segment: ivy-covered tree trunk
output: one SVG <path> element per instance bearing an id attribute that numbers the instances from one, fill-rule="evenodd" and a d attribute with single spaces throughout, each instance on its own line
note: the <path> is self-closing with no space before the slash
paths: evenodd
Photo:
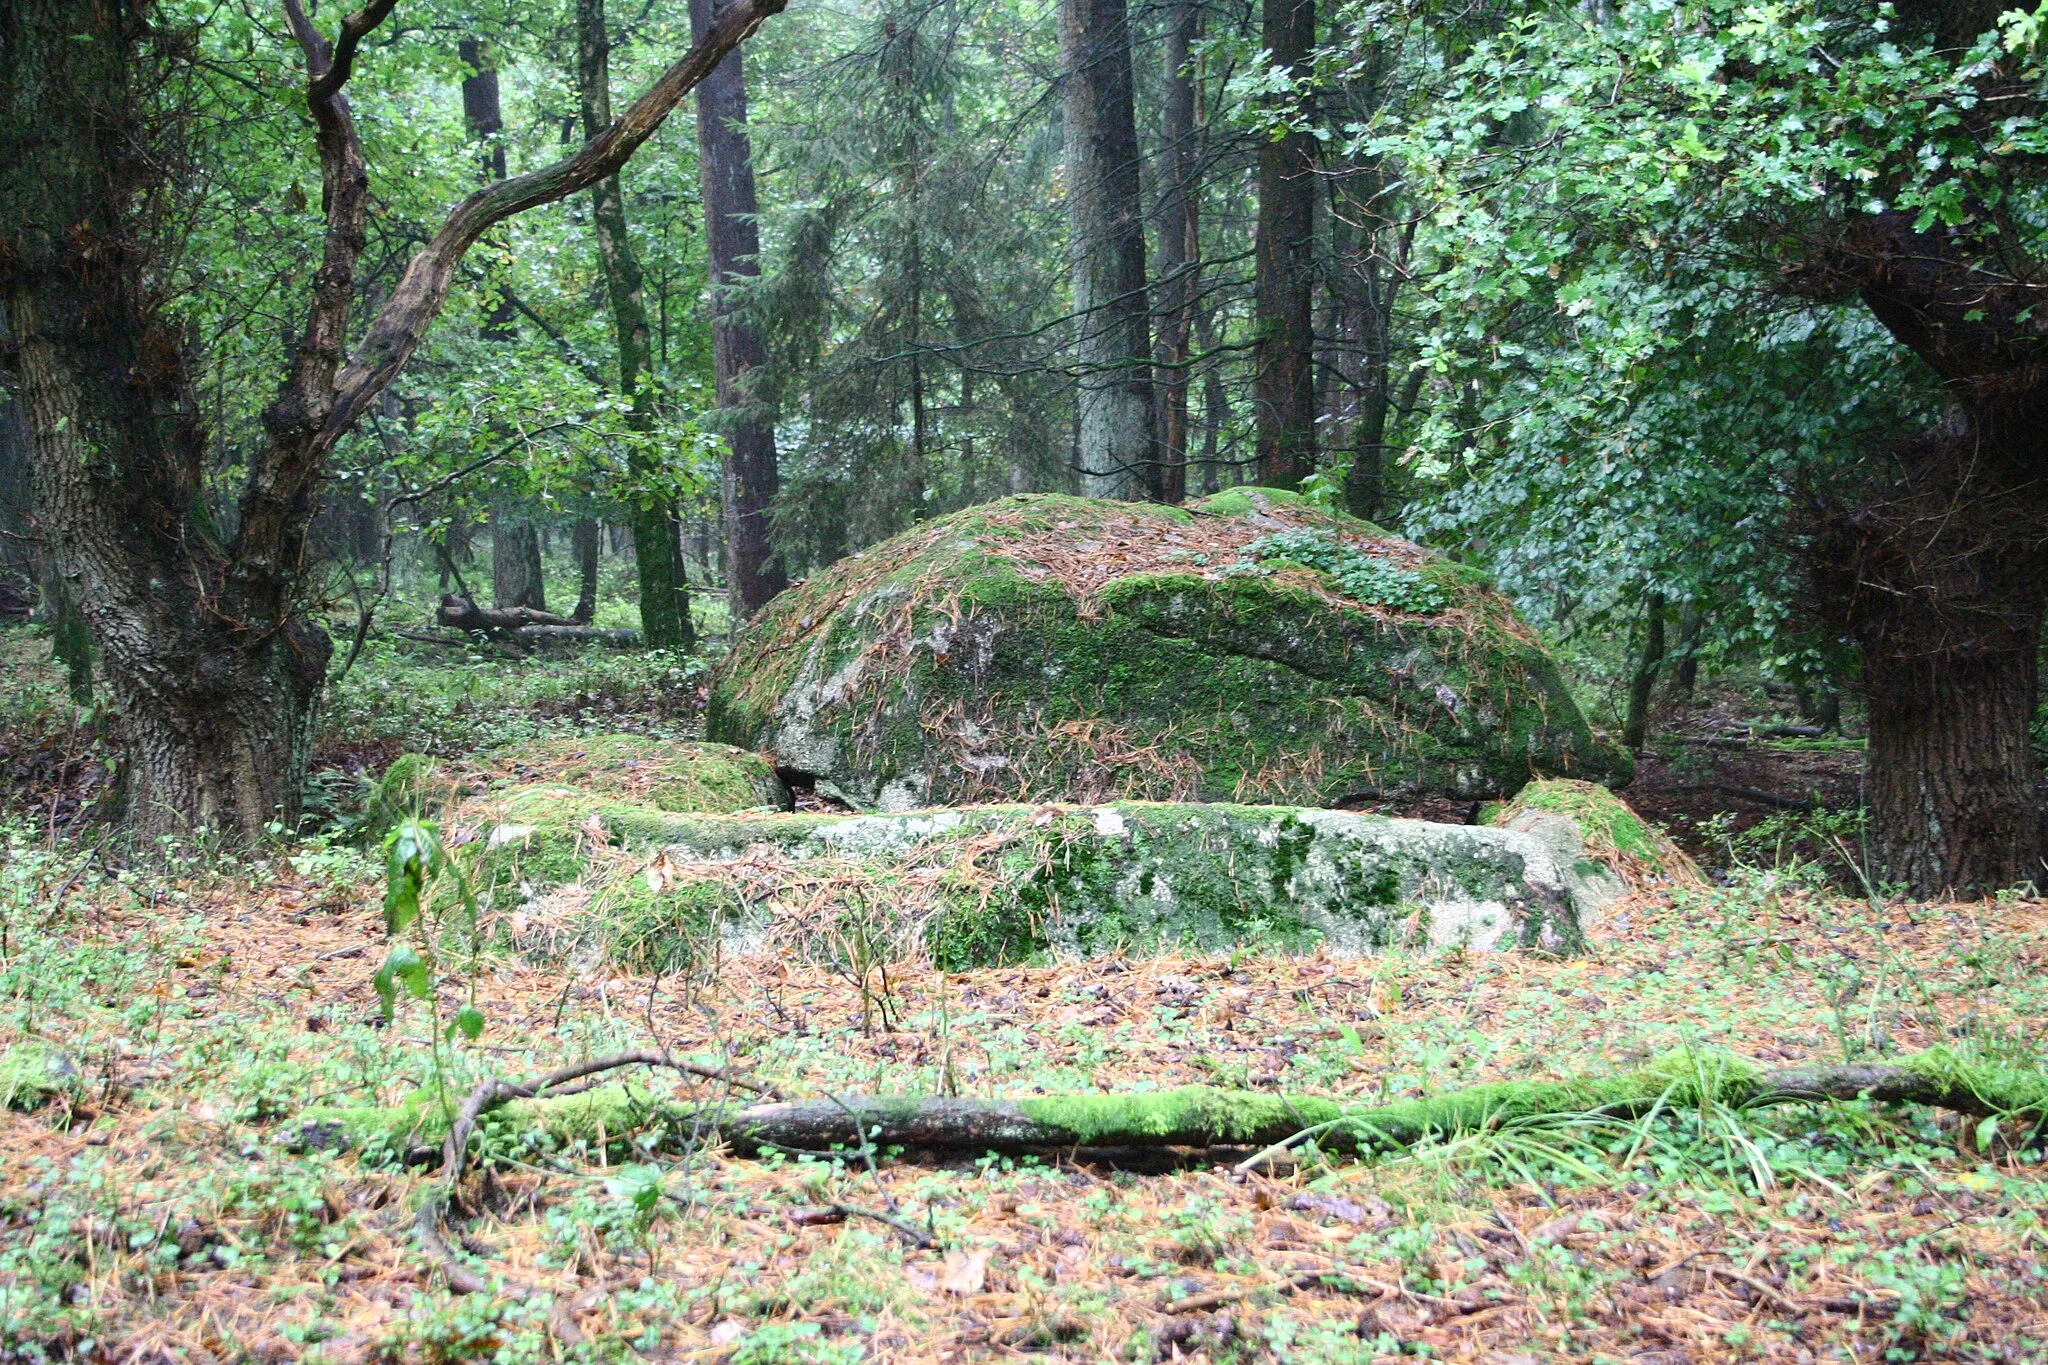
<path id="1" fill-rule="evenodd" d="M 652 436 L 656 423 L 651 326 L 646 309 L 642 269 L 630 243 L 622 183 L 616 173 L 592 186 L 592 219 L 611 306 L 622 393 L 629 399 L 628 428 L 640 436 Z M 626 511 L 632 528 L 643 642 L 647 648 L 688 652 L 696 646 L 686 576 L 667 529 L 672 512 L 671 501 L 658 487 L 659 475 L 651 450 L 644 445 L 629 453 L 628 470 L 640 487 L 633 490 Z M 594 137 L 611 122 L 608 25 L 603 0 L 578 0 L 578 80 L 582 123 L 586 137 Z"/>
<path id="2" fill-rule="evenodd" d="M 759 277 L 758 203 L 747 123 L 747 99 L 741 54 L 735 49 L 697 87 L 700 172 L 713 300 L 713 345 L 717 403 L 727 419 L 728 456 L 721 475 L 727 534 L 728 600 L 736 620 L 753 613 L 786 586 L 787 577 L 769 542 L 770 512 L 780 484 L 774 425 L 755 386 L 769 357 L 756 329 L 738 317 L 734 285 Z M 701 38 L 720 12 L 732 6 L 736 0 L 690 0 L 692 28 Z"/>
<path id="3" fill-rule="evenodd" d="M 1314 471 L 1316 450 L 1316 398 L 1313 319 L 1315 182 L 1313 140 L 1307 132 L 1292 131 L 1260 143 L 1258 171 L 1258 214 L 1255 248 L 1257 454 L 1259 483 L 1291 489 Z M 1316 27 L 1315 0 L 1263 0 L 1262 37 L 1273 64 L 1292 79 L 1307 80 Z"/>
<path id="4" fill-rule="evenodd" d="M 1058 19 L 1063 85 L 1063 121 L 1078 394 L 1078 460 L 1083 494 L 1096 497 L 1129 498 L 1143 495 L 1147 475 L 1156 460 L 1144 232 L 1129 26 L 1125 0 L 1059 0 Z"/>

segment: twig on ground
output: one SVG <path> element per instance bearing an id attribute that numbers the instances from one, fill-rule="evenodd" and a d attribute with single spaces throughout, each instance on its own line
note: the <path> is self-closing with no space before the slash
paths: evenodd
<path id="1" fill-rule="evenodd" d="M 885 1224 L 899 1234 L 914 1249 L 927 1250 L 936 1248 L 938 1244 L 929 1234 L 886 1212 L 844 1203 L 835 1203 L 830 1205 L 794 1211 L 789 1219 L 799 1226 L 822 1226 L 843 1222 L 852 1217 L 865 1218 Z"/>

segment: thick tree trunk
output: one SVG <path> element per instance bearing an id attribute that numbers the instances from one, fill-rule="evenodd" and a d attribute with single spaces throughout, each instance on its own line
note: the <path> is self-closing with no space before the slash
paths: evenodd
<path id="1" fill-rule="evenodd" d="M 266 599 L 246 585 L 236 559 L 193 522 L 206 441 L 186 372 L 178 325 L 157 313 L 140 274 L 115 263 L 146 259 L 150 246 L 126 196 L 151 181 L 153 145 L 140 123 L 150 102 L 131 83 L 148 79 L 141 19 L 127 9 L 87 0 L 28 0 L 0 11 L 0 281 L 30 441 L 34 506 L 55 571 L 90 624 L 123 740 L 123 795 L 131 825 L 144 838 L 208 828 L 235 840 L 257 840 L 273 821 L 296 822 L 316 703 L 330 647 L 323 632 L 292 617 L 258 614 Z M 313 510 L 311 491 L 263 488 L 258 501 L 276 497 L 296 516 L 296 533 L 273 546 L 299 564 Z"/>
<path id="2" fill-rule="evenodd" d="M 498 609 L 525 608 L 546 612 L 543 566 L 536 527 L 525 519 L 494 511 L 490 522 L 492 541 L 492 588 L 493 606 Z"/>
<path id="3" fill-rule="evenodd" d="M 2048 886 L 2037 766 L 2030 743 L 2030 724 L 2035 708 L 2037 631 L 2022 646 L 1979 657 L 1866 661 L 1865 692 L 1868 704 L 1867 793 L 1877 861 L 1885 877 L 1906 883 L 1920 894 L 1983 893 L 2028 882 Z"/>
<path id="4" fill-rule="evenodd" d="M 1094 497 L 1127 498 L 1142 496 L 1156 460 L 1140 158 L 1135 121 L 1130 36 L 1125 0 L 1058 0 L 1059 43 L 1064 76 L 1063 111 L 1070 259 L 1075 319 L 1079 430 L 1076 446 L 1083 494 Z"/>
<path id="5" fill-rule="evenodd" d="M 747 120 L 747 101 L 741 53 L 736 48 L 705 79 L 697 89 L 700 171 L 713 299 L 713 343 L 717 403 L 728 420 L 728 456 L 722 472 L 721 489 L 727 535 L 728 599 L 734 622 L 751 615 L 787 585 L 785 573 L 770 544 L 770 512 L 780 484 L 773 422 L 755 385 L 769 358 L 756 330 L 735 316 L 734 283 L 759 277 L 758 207 Z M 693 31 L 701 38 L 713 21 L 734 0 L 690 0 Z"/>
<path id="6" fill-rule="evenodd" d="M 2037 475 L 2043 455 L 2041 399 L 2001 395 L 1986 404 L 1952 408 L 1944 428 L 1907 440 L 1874 462 L 1875 472 L 1846 505 L 1821 500 L 1810 552 L 1824 613 L 1846 628 L 1861 648 L 1868 726 L 1866 780 L 1877 877 L 1903 883 L 1917 896 L 1978 895 L 2026 882 L 2048 883 L 2039 769 L 2031 743 L 2043 609 L 2048 605 L 2048 492 Z"/>
<path id="7" fill-rule="evenodd" d="M 1159 457 L 1149 487 L 1157 501 L 1176 504 L 1186 497 L 1189 442 L 1188 365 L 1193 339 L 1200 280 L 1198 107 L 1196 84 L 1190 64 L 1192 48 L 1200 34 L 1202 8 L 1191 0 L 1182 0 L 1169 11 L 1164 48 L 1165 95 L 1161 131 L 1165 184 L 1161 192 L 1158 230 L 1159 310 L 1161 318 L 1155 350 L 1155 389 L 1158 408 Z"/>
<path id="8" fill-rule="evenodd" d="M 1293 489 L 1314 470 L 1316 450 L 1313 304 L 1315 175 L 1313 139 L 1306 132 L 1291 132 L 1260 145 L 1258 218 L 1255 247 L 1257 448 L 1260 484 Z M 1275 66 L 1292 78 L 1305 81 L 1316 29 L 1315 0 L 1263 0 L 1263 41 Z"/>

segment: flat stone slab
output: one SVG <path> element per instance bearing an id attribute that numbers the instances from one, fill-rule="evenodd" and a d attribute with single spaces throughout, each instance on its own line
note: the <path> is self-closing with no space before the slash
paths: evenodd
<path id="1" fill-rule="evenodd" d="M 728 951 L 754 951 L 773 944 L 780 920 L 806 906 L 815 917 L 823 896 L 902 920 L 905 950 L 916 940 L 937 965 L 952 969 L 1057 956 L 1266 948 L 1359 955 L 1401 945 L 1575 952 L 1585 945 L 1583 926 L 1612 888 L 1587 876 L 1566 829 L 1524 830 L 1443 824 L 1331 810 L 1222 804 L 1119 802 L 1095 806 L 1005 805 L 865 815 L 677 815 L 609 806 L 595 812 L 615 840 L 656 856 L 613 912 L 644 948 L 666 919 L 678 938 L 713 929 Z"/>

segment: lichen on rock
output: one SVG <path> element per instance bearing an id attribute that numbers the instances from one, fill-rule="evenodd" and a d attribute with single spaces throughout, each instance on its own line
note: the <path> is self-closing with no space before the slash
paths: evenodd
<path id="1" fill-rule="evenodd" d="M 1289 803 L 1321 807 L 1424 796 L 1505 797 L 1536 775 L 1567 774 L 1618 783 L 1630 775 L 1627 757 L 1592 735 L 1546 652 L 1484 577 L 1370 526 L 1272 490 L 1235 490 L 1183 508 L 1032 494 L 968 508 L 850 557 L 777 598 L 740 635 L 712 677 L 708 730 L 714 738 L 767 752 L 859 809 L 897 810 L 981 802 L 1134 799 Z"/>
<path id="2" fill-rule="evenodd" d="M 614 956 L 644 965 L 696 954 L 715 941 L 726 952 L 837 953 L 854 941 L 879 960 L 919 958 L 949 970 L 1062 956 L 1258 948 L 1362 954 L 1394 946 L 1522 947 L 1564 953 L 1582 946 L 1577 907 L 1555 852 L 1544 840 L 1518 832 L 1294 807 L 1123 802 L 1099 806 L 994 806 L 869 815 L 678 815 L 641 818 L 630 824 L 633 846 L 658 850 L 632 865 L 631 879 L 592 921 Z"/>

